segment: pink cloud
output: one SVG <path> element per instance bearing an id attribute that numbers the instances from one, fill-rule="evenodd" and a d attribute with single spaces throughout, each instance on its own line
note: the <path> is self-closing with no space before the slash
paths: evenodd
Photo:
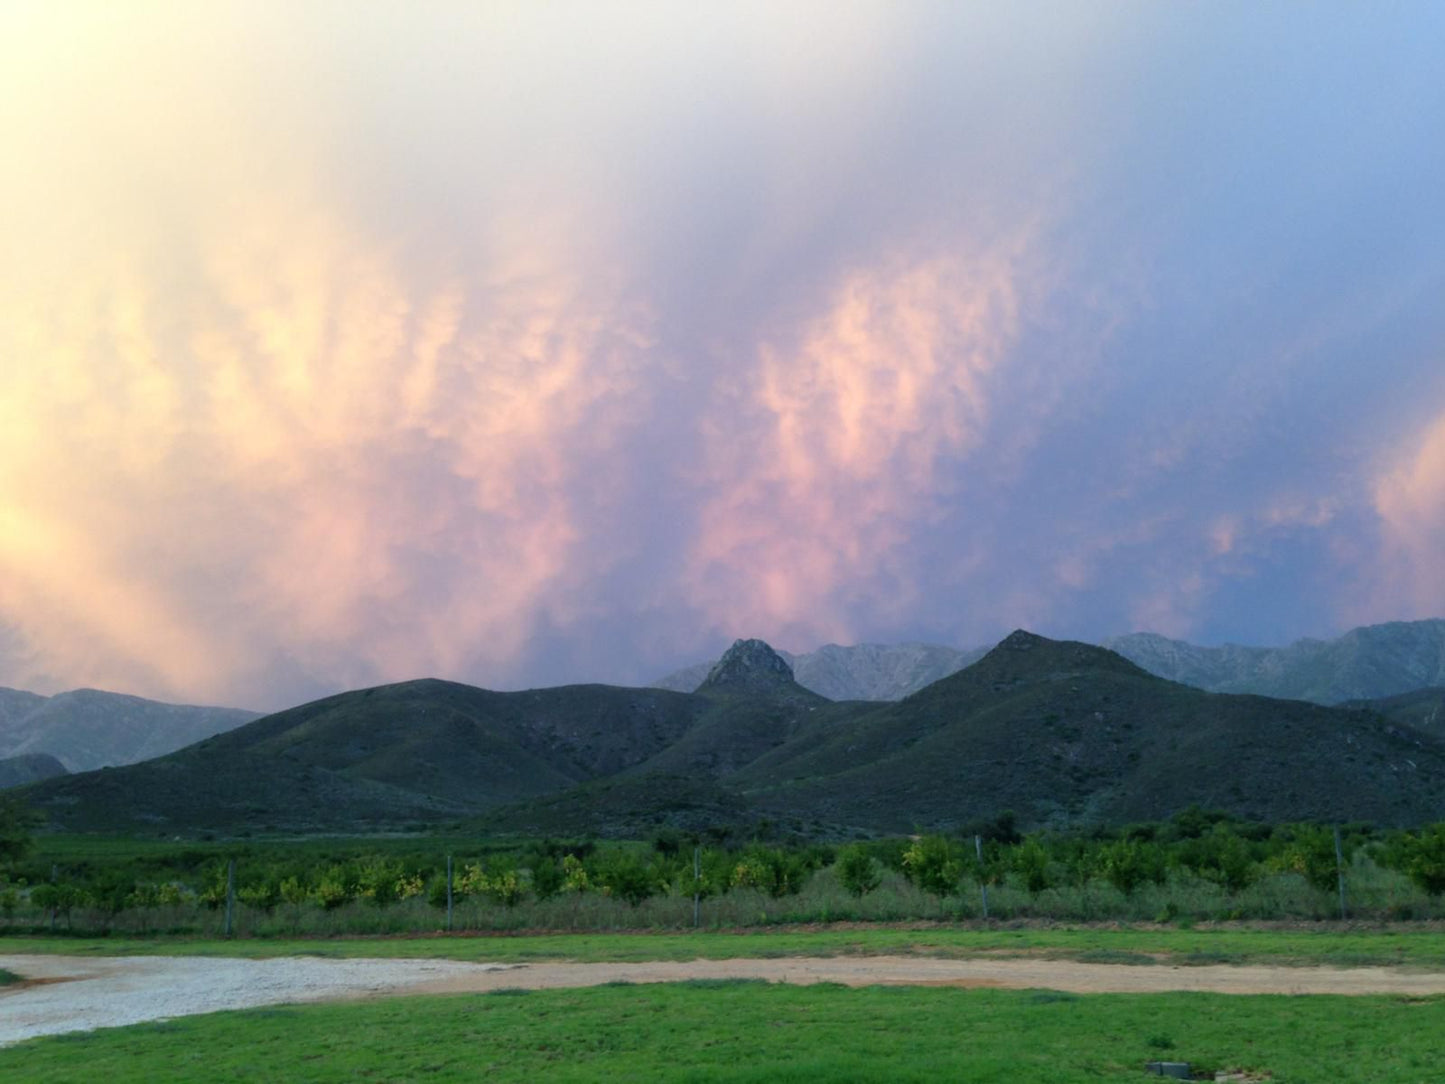
<path id="1" fill-rule="evenodd" d="M 1375 587 L 1374 608 L 1379 619 L 1438 616 L 1445 611 L 1445 414 L 1437 418 L 1400 456 L 1394 466 L 1380 475 L 1374 485 L 1374 505 L 1383 527 L 1383 545 L 1378 557 L 1380 582 Z"/>
<path id="2" fill-rule="evenodd" d="M 689 597 L 723 630 L 772 634 L 784 629 L 808 638 L 846 638 L 851 635 L 847 609 L 861 591 L 869 607 L 894 616 L 906 612 L 921 586 L 900 558 L 914 522 L 927 521 L 946 485 L 946 472 L 978 447 L 990 425 L 989 389 L 1018 332 L 1020 253 L 1005 247 L 974 256 L 891 260 L 843 276 L 824 309 L 792 335 L 764 346 L 727 401 L 717 404 L 706 432 L 709 474 L 688 568 Z"/>

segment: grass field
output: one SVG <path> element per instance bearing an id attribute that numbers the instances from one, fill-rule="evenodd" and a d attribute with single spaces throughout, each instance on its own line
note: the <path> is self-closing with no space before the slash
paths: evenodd
<path id="1" fill-rule="evenodd" d="M 1136 963 L 1293 963 L 1341 966 L 1402 965 L 1445 969 L 1445 933 L 1437 925 L 1409 924 L 1363 927 L 1321 923 L 1278 927 L 1225 924 L 1184 929 L 1165 926 L 976 926 L 913 924 L 901 927 L 824 927 L 799 930 L 757 929 L 679 933 L 604 933 L 407 937 L 401 938 L 251 939 L 0 937 L 0 954 L 23 953 L 279 956 L 302 954 L 359 957 L 437 957 L 477 961 L 520 962 L 535 960 L 621 961 L 848 954 L 916 954 L 948 957 L 1000 953 Z"/>
<path id="2" fill-rule="evenodd" d="M 1055 992 L 823 986 L 803 988 L 748 982 L 692 983 L 418 998 L 231 1012 L 30 1042 L 0 1051 L 0 1080 L 49 1082 L 288 1081 L 569 1081 L 621 1079 L 659 1081 L 959 1081 L 1072 1082 L 1143 1079 L 1146 1060 L 1186 1060 L 1200 1070 L 1238 1070 L 1275 1084 L 1331 1081 L 1413 1084 L 1438 1081 L 1445 1058 L 1445 999 L 1261 997 L 1189 994 L 1077 996 Z"/>

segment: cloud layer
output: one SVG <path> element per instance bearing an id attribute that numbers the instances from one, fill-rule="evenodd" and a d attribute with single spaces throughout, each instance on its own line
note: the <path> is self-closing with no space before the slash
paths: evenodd
<path id="1" fill-rule="evenodd" d="M 1445 613 L 1445 312 L 1444 94 L 1423 27 L 1445 28 L 1433 6 L 1320 21 L 1297 9 L 1010 6 L 743 4 L 708 13 L 671 5 L 546 6 L 154 5 L 9 5 L 0 21 L 0 229 L 18 257 L 0 266 L 0 683 L 46 691 L 86 684 L 172 699 L 277 707 L 339 688 L 434 673 L 506 688 L 571 680 L 640 681 L 746 634 L 805 650 L 824 640 L 986 641 L 1018 625 L 1090 639 L 1142 627 L 1205 640 L 1272 642 L 1356 623 Z"/>

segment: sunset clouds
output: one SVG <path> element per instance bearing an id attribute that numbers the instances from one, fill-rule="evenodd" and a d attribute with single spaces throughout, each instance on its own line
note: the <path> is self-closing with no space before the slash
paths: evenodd
<path id="1" fill-rule="evenodd" d="M 910 4 L 678 5 L 82 4 L 6 6 L 0 24 L 0 490 L 0 683 L 44 692 L 86 684 L 171 699 L 275 708 L 338 688 L 432 674 L 506 687 L 576 680 L 641 681 L 747 635 L 805 651 L 827 640 L 986 642 L 1019 625 L 1089 639 L 1146 627 L 1203 640 L 1272 642 L 1365 621 L 1440 614 L 1445 526 L 1445 264 L 1445 101 L 1426 31 L 1445 32 L 1431 6 L 1370 18 L 1225 4 L 1198 10 Z"/>

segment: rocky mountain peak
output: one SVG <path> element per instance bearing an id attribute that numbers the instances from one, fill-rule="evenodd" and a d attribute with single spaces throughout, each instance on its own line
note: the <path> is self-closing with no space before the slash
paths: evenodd
<path id="1" fill-rule="evenodd" d="M 1032 650 L 1047 642 L 1044 638 L 1021 629 L 1016 629 L 997 645 L 997 649 L 1018 652 L 1023 652 Z"/>
<path id="2" fill-rule="evenodd" d="M 765 642 L 759 639 L 738 639 L 711 669 L 698 691 L 716 690 L 757 692 L 783 689 L 794 685 L 794 674 L 789 664 Z"/>

